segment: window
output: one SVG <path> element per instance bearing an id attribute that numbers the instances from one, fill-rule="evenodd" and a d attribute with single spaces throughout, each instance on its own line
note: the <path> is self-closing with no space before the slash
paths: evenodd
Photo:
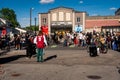
<path id="1" fill-rule="evenodd" d="M 59 21 L 64 21 L 64 12 L 59 12 Z"/>
<path id="2" fill-rule="evenodd" d="M 71 14 L 70 13 L 66 13 L 66 21 L 70 21 L 71 19 Z"/>
<path id="3" fill-rule="evenodd" d="M 80 17 L 77 17 L 77 22 L 80 22 Z"/>
<path id="4" fill-rule="evenodd" d="M 46 24 L 46 18 L 43 18 L 43 23 Z"/>
<path id="5" fill-rule="evenodd" d="M 57 13 L 52 13 L 52 21 L 57 21 Z"/>

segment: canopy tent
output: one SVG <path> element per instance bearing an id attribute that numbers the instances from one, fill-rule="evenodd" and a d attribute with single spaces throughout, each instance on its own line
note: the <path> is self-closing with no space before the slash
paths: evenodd
<path id="1" fill-rule="evenodd" d="M 14 28 L 17 30 L 21 33 L 26 33 L 27 31 L 23 29 L 16 27 L 18 28 Z"/>

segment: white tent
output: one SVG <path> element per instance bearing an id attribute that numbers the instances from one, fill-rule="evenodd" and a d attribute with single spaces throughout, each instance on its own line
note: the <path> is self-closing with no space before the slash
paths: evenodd
<path id="1" fill-rule="evenodd" d="M 6 24 L 6 20 L 1 18 L 0 17 L 0 21 L 1 21 L 5 24 Z"/>
<path id="2" fill-rule="evenodd" d="M 21 32 L 19 33 L 26 33 L 27 31 L 23 29 L 16 27 L 18 28 L 14 28 L 19 31 Z"/>

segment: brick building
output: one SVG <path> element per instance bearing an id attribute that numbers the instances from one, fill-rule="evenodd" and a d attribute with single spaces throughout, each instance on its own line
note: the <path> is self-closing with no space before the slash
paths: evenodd
<path id="1" fill-rule="evenodd" d="M 120 32 L 120 16 L 87 16 L 86 18 L 86 22 L 84 23 L 86 23 L 85 27 L 87 32 L 90 31 L 97 30 L 95 31 L 101 32 L 99 31 L 107 32 L 105 31 L 116 32 Z"/>
<path id="2" fill-rule="evenodd" d="M 86 32 L 90 31 L 89 32 L 94 30 L 99 31 L 118 31 L 119 33 L 120 29 L 120 16 L 88 16 L 86 12 L 77 11 L 72 8 L 61 7 L 57 7 L 57 8 L 50 9 L 47 13 L 39 13 L 39 29 L 43 28 L 41 27 L 46 27 L 48 28 L 48 32 L 49 34 L 54 32 L 57 31 L 68 31 L 75 32 L 73 31 L 77 32 L 86 31 Z"/>

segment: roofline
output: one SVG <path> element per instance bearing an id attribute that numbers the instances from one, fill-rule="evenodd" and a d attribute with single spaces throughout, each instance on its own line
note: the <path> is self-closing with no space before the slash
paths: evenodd
<path id="1" fill-rule="evenodd" d="M 119 8 L 115 11 L 116 14 L 119 10 L 120 12 L 120 8 Z"/>
<path id="2" fill-rule="evenodd" d="M 88 13 L 85 11 L 80 11 L 74 10 L 76 14 L 77 13 Z"/>
<path id="3" fill-rule="evenodd" d="M 56 9 L 61 8 L 63 8 L 70 9 L 76 13 L 88 13 L 86 11 L 82 11 L 74 10 L 73 8 L 63 7 L 65 6 L 60 6 L 55 8 L 49 9 L 49 11 L 47 12 L 42 12 L 37 14 L 46 14 L 50 13 L 50 11 Z"/>
<path id="4" fill-rule="evenodd" d="M 40 12 L 42 13 L 37 13 L 40 14 L 49 14 L 46 12 Z"/>
<path id="5" fill-rule="evenodd" d="M 55 8 L 49 9 L 49 11 L 59 8 L 64 8 L 73 10 L 75 9 L 67 7 L 61 6 Z"/>

